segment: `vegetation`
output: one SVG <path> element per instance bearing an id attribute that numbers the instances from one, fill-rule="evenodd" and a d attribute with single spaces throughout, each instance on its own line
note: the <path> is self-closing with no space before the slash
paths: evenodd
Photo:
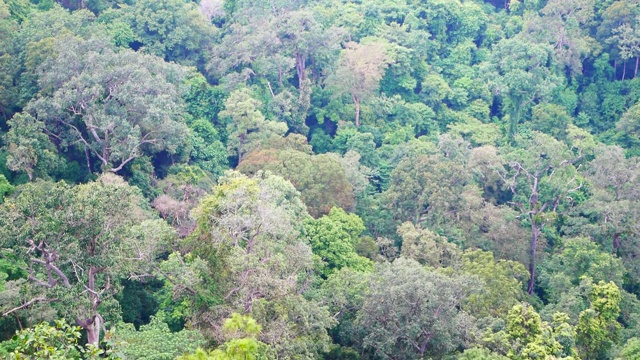
<path id="1" fill-rule="evenodd" d="M 373 360 L 402 359 L 623 360 L 640 358 L 640 2 L 633 0 L 372 0 L 350 1 L 322 0 L 0 0 L 0 359 L 288 359 Z"/>

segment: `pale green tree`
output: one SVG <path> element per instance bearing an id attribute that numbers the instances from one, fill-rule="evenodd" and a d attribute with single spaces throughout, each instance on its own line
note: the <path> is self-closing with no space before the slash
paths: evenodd
<path id="1" fill-rule="evenodd" d="M 379 85 L 379 81 L 383 78 L 385 68 L 392 63 L 392 59 L 388 54 L 388 45 L 380 41 L 371 41 L 369 42 L 357 43 L 351 42 L 346 44 L 346 48 L 342 52 L 335 71 L 327 80 L 327 86 L 334 90 L 335 95 L 348 94 L 351 98 L 355 107 L 355 123 L 356 127 L 360 127 L 360 116 L 361 104 L 374 94 Z"/>
<path id="2" fill-rule="evenodd" d="M 242 88 L 231 93 L 224 103 L 224 110 L 220 112 L 219 117 L 228 117 L 230 121 L 227 127 L 229 139 L 227 145 L 231 154 L 236 155 L 239 163 L 243 160 L 246 155 L 253 150 L 259 149 L 261 142 L 265 141 L 271 136 L 281 136 L 285 134 L 287 130 L 287 124 L 280 122 L 266 120 L 260 109 L 262 105 L 260 101 L 255 98 L 249 89 Z"/>
<path id="3" fill-rule="evenodd" d="M 13 171 L 24 171 L 31 181 L 37 176 L 45 176 L 53 170 L 60 162 L 57 154 L 57 150 L 46 134 L 44 133 L 45 125 L 42 121 L 37 120 L 28 114 L 23 113 L 19 113 L 7 122 L 10 128 L 3 138 L 5 144 L 5 148 L 9 154 L 7 157 L 7 167 Z"/>
<path id="4" fill-rule="evenodd" d="M 426 356 L 441 357 L 459 346 L 463 346 L 469 338 L 474 328 L 473 318 L 460 308 L 462 301 L 477 289 L 477 279 L 466 276 L 447 276 L 437 272 L 430 272 L 414 260 L 399 258 L 391 264 L 381 264 L 372 275 L 370 289 L 358 314 L 356 322 L 363 334 L 361 346 L 381 358 L 422 359 Z"/>
<path id="5" fill-rule="evenodd" d="M 118 172 L 137 157 L 164 151 L 173 154 L 179 151 L 187 136 L 187 128 L 180 118 L 183 110 L 179 86 L 184 71 L 180 67 L 166 63 L 158 58 L 128 50 L 114 51 L 111 46 L 100 40 L 80 40 L 73 38 L 59 39 L 57 55 L 42 64 L 43 71 L 38 82 L 41 88 L 40 96 L 28 104 L 27 111 L 46 124 L 46 133 L 57 139 L 62 147 L 75 147 L 85 152 L 87 165 L 91 171 L 91 157 L 98 158 L 103 171 Z"/>

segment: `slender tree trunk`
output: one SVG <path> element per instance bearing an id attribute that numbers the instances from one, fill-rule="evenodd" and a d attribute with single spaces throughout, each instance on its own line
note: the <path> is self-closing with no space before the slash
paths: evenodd
<path id="1" fill-rule="evenodd" d="M 306 73 L 306 63 L 305 65 L 306 59 L 298 51 L 296 54 L 296 68 L 298 79 L 299 86 L 299 90 L 302 91 L 302 87 L 305 86 L 304 79 L 305 81 Z"/>
<path id="2" fill-rule="evenodd" d="M 531 218 L 532 225 L 531 226 L 532 230 L 532 234 L 530 252 L 529 268 L 530 278 L 528 284 L 527 294 L 532 295 L 533 293 L 535 282 L 535 263 L 536 253 L 538 238 L 539 230 L 537 225 L 534 219 L 534 215 L 532 213 Z"/>
<path id="3" fill-rule="evenodd" d="M 245 141 L 246 137 L 246 135 L 241 133 L 238 145 L 238 163 L 239 165 L 243 158 L 243 145 Z"/>
<path id="4" fill-rule="evenodd" d="M 91 309 L 93 313 L 92 317 L 86 321 L 84 327 L 87 332 L 87 339 L 88 343 L 98 346 L 99 345 L 101 322 L 101 318 L 97 312 L 98 307 L 101 301 L 95 289 L 95 276 L 100 271 L 91 265 L 88 272 L 88 295 L 91 306 Z"/>
<path id="5" fill-rule="evenodd" d="M 510 115 L 509 124 L 509 134 L 508 132 L 509 141 L 513 143 L 521 115 L 522 101 L 518 99 L 513 102 L 513 108 Z"/>
<path id="6" fill-rule="evenodd" d="M 625 80 L 626 74 L 626 59 L 623 63 L 623 69 L 622 80 Z"/>
<path id="7" fill-rule="evenodd" d="M 634 78 L 638 77 L 637 76 L 638 71 L 640 63 L 640 56 L 637 56 L 636 59 L 634 73 Z"/>
<path id="8" fill-rule="evenodd" d="M 85 146 L 84 150 L 85 150 L 86 163 L 88 168 L 89 174 L 92 174 L 91 164 L 90 160 L 90 156 L 88 148 Z"/>
<path id="9" fill-rule="evenodd" d="M 536 254 L 538 239 L 540 232 L 540 228 L 536 220 L 538 201 L 538 193 L 539 175 L 537 171 L 534 175 L 534 179 L 531 196 L 529 198 L 529 215 L 531 223 L 531 229 L 532 233 L 531 238 L 529 268 L 530 278 L 528 284 L 527 293 L 532 296 L 534 288 L 536 272 L 535 271 Z"/>
<path id="10" fill-rule="evenodd" d="M 360 125 L 360 100 L 358 97 L 354 96 L 352 96 L 355 106 L 355 123 L 356 127 L 359 127 Z"/>

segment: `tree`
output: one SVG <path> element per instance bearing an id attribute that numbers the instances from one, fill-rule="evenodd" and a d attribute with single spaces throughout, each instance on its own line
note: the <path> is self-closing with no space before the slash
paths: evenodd
<path id="1" fill-rule="evenodd" d="M 488 80 L 496 96 L 503 98 L 504 113 L 508 116 L 508 135 L 511 140 L 516 134 L 518 125 L 527 113 L 529 109 L 535 102 L 549 97 L 553 89 L 559 85 L 560 79 L 548 67 L 551 60 L 552 47 L 546 45 L 533 43 L 520 38 L 502 39 L 495 47 L 492 53 L 491 66 L 495 67 L 494 72 L 490 71 L 486 72 L 484 76 L 492 76 Z"/>
<path id="2" fill-rule="evenodd" d="M 478 195 L 478 191 L 472 183 L 471 173 L 466 165 L 469 153 L 468 143 L 459 138 L 443 135 L 440 139 L 438 151 L 429 151 L 425 154 L 417 154 L 407 153 L 391 173 L 388 189 L 380 196 L 385 200 L 387 208 L 397 223 L 408 221 L 439 234 L 450 238 L 465 235 L 459 231 L 460 220 L 466 217 L 468 209 L 472 207 L 471 203 L 477 202 L 482 203 L 482 199 Z"/>
<path id="3" fill-rule="evenodd" d="M 359 340 L 361 333 L 361 329 L 356 322 L 357 314 L 362 307 L 369 290 L 370 279 L 373 272 L 367 272 L 355 271 L 349 268 L 345 267 L 329 276 L 320 286 L 317 290 L 311 292 L 311 296 L 318 301 L 319 305 L 326 306 L 336 321 L 335 325 L 331 332 L 335 342 L 345 346 L 355 347 Z"/>
<path id="4" fill-rule="evenodd" d="M 91 359 L 98 357 L 112 359 L 118 359 L 111 350 L 105 351 L 94 346 L 94 344 L 80 345 L 79 342 L 81 336 L 79 327 L 69 325 L 63 318 L 62 320 L 55 320 L 55 325 L 50 325 L 46 323 L 39 324 L 32 328 L 25 329 L 17 333 L 12 340 L 13 344 L 8 345 L 15 348 L 8 355 L 7 359 L 15 360 L 36 358 L 41 359 L 63 360 L 71 358 L 78 359 L 82 358 Z"/>
<path id="5" fill-rule="evenodd" d="M 259 339 L 273 347 L 279 357 L 297 354 L 312 357 L 325 349 L 329 340 L 326 330 L 332 324 L 328 312 L 300 296 L 310 280 L 309 276 L 313 268 L 313 256 L 311 249 L 302 236 L 304 222 L 309 217 L 297 191 L 290 183 L 280 177 L 259 171 L 252 179 L 236 172 L 228 172 L 210 196 L 203 199 L 199 207 L 194 211 L 198 226 L 192 237 L 190 247 L 208 261 L 216 296 L 220 300 L 210 302 L 209 307 L 192 318 L 192 322 L 198 327 L 214 330 L 213 335 L 220 338 L 220 322 L 234 312 L 250 313 L 264 329 Z"/>
<path id="6" fill-rule="evenodd" d="M 639 355 L 640 357 L 640 340 L 637 338 L 632 338 L 627 341 L 625 345 L 621 351 L 621 357 L 619 357 L 623 360 L 629 360 L 636 359 Z"/>
<path id="7" fill-rule="evenodd" d="M 372 350 L 378 357 L 393 359 L 422 359 L 426 356 L 439 357 L 464 344 L 474 325 L 473 318 L 460 309 L 461 302 L 476 290 L 475 279 L 464 276 L 449 277 L 437 272 L 429 272 L 413 260 L 401 258 L 390 264 L 381 264 L 372 275 L 370 289 L 358 314 L 356 322 L 363 332 L 362 347 L 366 350 Z"/>
<path id="8" fill-rule="evenodd" d="M 588 295 L 590 304 L 590 308 L 581 313 L 576 327 L 577 337 L 576 338 L 581 357 L 586 360 L 602 358 L 607 352 L 617 338 L 620 325 L 617 321 L 620 311 L 621 294 L 619 288 L 612 282 L 606 283 L 602 281 L 597 284 L 594 284 Z"/>
<path id="9" fill-rule="evenodd" d="M 129 186 L 118 176 L 105 174 L 94 182 L 73 187 L 60 183 L 36 182 L 22 186 L 17 196 L 6 201 L 0 208 L 0 247 L 11 251 L 23 262 L 28 281 L 23 290 L 32 295 L 31 299 L 11 309 L 7 305 L 3 311 L 5 315 L 28 308 L 37 303 L 51 303 L 61 316 L 72 319 L 87 332 L 88 343 L 98 344 L 105 316 L 111 317 L 115 301 L 112 296 L 119 291 L 119 279 L 137 273 L 149 273 L 159 252 L 175 234 L 168 225 L 145 210 L 144 201 L 136 189 Z"/>
<path id="10" fill-rule="evenodd" d="M 508 338 L 513 345 L 508 351 L 507 356 L 511 358 L 520 359 L 532 359 L 547 358 L 551 356 L 562 357 L 569 357 L 575 355 L 574 339 L 575 335 L 573 328 L 567 324 L 568 318 L 566 314 L 558 313 L 554 315 L 552 323 L 543 322 L 540 317 L 529 304 L 520 304 L 514 306 L 507 316 L 507 325 L 506 330 Z"/>
<path id="11" fill-rule="evenodd" d="M 46 134 L 44 133 L 45 125 L 42 121 L 37 120 L 28 114 L 22 113 L 17 113 L 7 123 L 11 129 L 4 136 L 5 149 L 8 151 L 7 162 L 7 167 L 13 171 L 25 171 L 30 180 L 34 180 L 34 176 L 45 176 L 51 172 L 59 162 L 57 150 Z"/>
<path id="12" fill-rule="evenodd" d="M 528 268 L 530 276 L 527 289 L 529 294 L 533 293 L 535 284 L 536 268 L 536 254 L 543 229 L 557 219 L 560 206 L 571 202 L 571 194 L 581 189 L 582 185 L 573 164 L 580 160 L 568 149 L 566 145 L 542 133 L 532 132 L 531 136 L 520 136 L 516 138 L 516 142 L 519 146 L 506 155 L 507 165 L 506 171 L 502 176 L 506 188 L 512 192 L 514 200 L 509 203 L 527 219 L 531 228 L 531 240 L 529 250 L 529 261 Z"/>
<path id="13" fill-rule="evenodd" d="M 249 316 L 233 313 L 230 318 L 227 318 L 224 323 L 223 330 L 228 340 L 217 349 L 208 354 L 199 348 L 194 355 L 187 355 L 179 357 L 178 360 L 261 360 L 271 358 L 269 352 L 269 347 L 265 344 L 257 340 L 262 328 L 254 319 Z"/>
<path id="14" fill-rule="evenodd" d="M 87 165 L 91 171 L 90 156 L 98 158 L 104 171 L 119 172 L 131 161 L 144 154 L 152 154 L 164 151 L 173 154 L 179 150 L 187 136 L 187 127 L 180 120 L 183 105 L 180 99 L 179 85 L 184 71 L 178 66 L 165 63 L 160 59 L 128 50 L 113 51 L 110 46 L 99 40 L 83 41 L 67 37 L 59 43 L 58 55 L 43 63 L 39 84 L 41 88 L 40 96 L 28 104 L 27 111 L 46 124 L 46 132 L 64 147 L 76 147 L 85 152 Z"/>
<path id="15" fill-rule="evenodd" d="M 556 60 L 562 65 L 569 68 L 572 72 L 581 74 L 583 58 L 591 52 L 593 39 L 589 35 L 587 24 L 594 20 L 595 14 L 594 8 L 596 1 L 592 0 L 574 0 L 568 1 L 550 0 L 541 11 L 543 16 L 539 18 L 535 17 L 528 21 L 526 26 L 542 41 L 553 44 Z"/>
<path id="16" fill-rule="evenodd" d="M 405 222 L 398 227 L 398 234 L 402 239 L 401 255 L 408 259 L 412 259 L 424 265 L 427 265 L 435 268 L 452 266 L 458 262 L 461 251 L 455 244 L 449 242 L 446 237 L 434 233 L 428 229 L 422 229 L 410 222 Z"/>
<path id="17" fill-rule="evenodd" d="M 268 170 L 290 181 L 301 194 L 301 198 L 306 205 L 310 214 L 316 218 L 328 213 L 334 207 L 339 207 L 348 211 L 353 210 L 355 203 L 355 196 L 353 187 L 347 177 L 347 172 L 340 157 L 335 154 L 329 154 L 311 155 L 295 149 L 286 149 L 281 151 L 269 149 L 261 151 L 256 151 L 247 155 L 237 169 L 243 173 L 254 174 L 260 170 Z"/>
<path id="18" fill-rule="evenodd" d="M 284 123 L 266 120 L 264 116 L 260 110 L 261 102 L 255 99 L 249 89 L 245 88 L 241 88 L 231 93 L 224 103 L 224 110 L 220 112 L 219 117 L 227 117 L 231 120 L 227 126 L 227 130 L 229 138 L 228 145 L 229 150 L 234 152 L 237 155 L 238 163 L 241 163 L 247 153 L 259 148 L 261 142 L 266 140 L 271 136 L 281 136 L 285 134 L 288 126 Z"/>
<path id="19" fill-rule="evenodd" d="M 623 284 L 624 267 L 619 259 L 606 252 L 603 252 L 600 246 L 587 238 L 566 239 L 560 252 L 551 256 L 542 264 L 539 281 L 548 295 L 548 300 L 552 303 L 561 303 L 564 297 L 573 295 L 573 288 L 580 286 L 585 276 L 597 281 L 609 281 L 619 284 Z"/>
<path id="20" fill-rule="evenodd" d="M 385 68 L 393 62 L 387 53 L 387 45 L 382 42 L 372 42 L 355 43 L 351 42 L 347 43 L 345 48 L 342 52 L 335 71 L 327 80 L 327 85 L 333 90 L 336 95 L 340 95 L 349 94 L 355 106 L 355 123 L 356 127 L 360 127 L 360 115 L 361 103 L 372 96 L 384 74 Z"/>
<path id="21" fill-rule="evenodd" d="M 12 42 L 14 35 L 17 31 L 18 25 L 16 21 L 11 18 L 10 6 L 4 1 L 0 1 L 0 40 L 0 48 L 2 49 L 0 52 L 0 115 L 4 121 L 11 117 L 13 111 L 18 99 L 18 92 L 13 80 L 17 77 L 16 70 L 16 58 Z"/>
<path id="22" fill-rule="evenodd" d="M 371 261 L 357 254 L 355 248 L 361 234 L 365 228 L 361 219 L 356 214 L 347 214 L 344 210 L 334 207 L 328 214 L 318 219 L 311 219 L 305 222 L 305 232 L 308 238 L 314 254 L 320 257 L 323 263 L 321 269 L 321 273 L 326 277 L 344 267 L 350 268 L 357 271 L 365 271 L 374 269 Z"/>
<path id="23" fill-rule="evenodd" d="M 168 326 L 162 319 L 164 314 L 160 313 L 152 317 L 150 323 L 142 326 L 138 332 L 132 323 L 118 323 L 111 332 L 110 342 L 116 344 L 116 348 L 125 358 L 165 360 L 173 360 L 178 356 L 193 351 L 204 344 L 204 338 L 198 331 L 185 329 L 178 332 L 171 332 Z"/>
<path id="24" fill-rule="evenodd" d="M 474 348 L 466 350 L 460 355 L 455 358 L 458 360 L 507 360 L 508 358 L 504 356 L 494 353 L 486 349 L 482 348 Z"/>
<path id="25" fill-rule="evenodd" d="M 313 84 L 312 80 L 327 62 L 334 59 L 338 53 L 339 49 L 338 45 L 343 34 L 341 30 L 334 27 L 327 27 L 318 22 L 314 13 L 307 10 L 297 10 L 287 13 L 281 20 L 276 22 L 276 31 L 282 46 L 289 56 L 295 59 L 295 68 L 299 93 L 297 105 L 299 117 L 296 123 L 304 123 L 310 104 L 311 94 Z M 315 73 L 310 74 L 314 77 L 310 80 L 307 68 L 309 61 L 316 68 L 312 69 Z"/>
<path id="26" fill-rule="evenodd" d="M 219 286 L 226 304 L 239 311 L 250 312 L 255 301 L 261 298 L 273 299 L 294 291 L 298 285 L 298 276 L 305 273 L 311 267 L 311 250 L 299 237 L 303 230 L 302 223 L 308 216 L 295 188 L 282 178 L 268 174 L 258 174 L 254 180 L 235 172 L 229 172 L 215 189 L 211 195 L 203 199 L 195 212 L 198 226 L 195 235 L 199 240 L 199 252 L 216 256 L 228 273 Z M 288 253 L 287 257 L 277 255 Z"/>
<path id="27" fill-rule="evenodd" d="M 637 225 L 640 214 L 636 211 L 640 195 L 638 191 L 640 171 L 640 164 L 636 157 L 627 158 L 622 148 L 615 146 L 601 146 L 595 150 L 595 158 L 586 165 L 584 172 L 585 178 L 591 182 L 591 196 L 578 206 L 576 210 L 586 219 L 573 218 L 573 223 L 568 223 L 567 227 L 572 232 L 591 237 L 606 249 L 621 257 L 628 269 L 637 273 L 638 269 L 633 260 L 638 252 L 635 239 L 640 230 Z"/>
<path id="28" fill-rule="evenodd" d="M 501 260 L 496 260 L 491 252 L 479 250 L 467 250 L 462 255 L 462 265 L 461 270 L 466 273 L 476 276 L 484 282 L 483 287 L 483 292 L 472 294 L 463 302 L 463 308 L 470 313 L 479 318 L 484 316 L 503 317 L 507 314 L 509 310 L 525 297 L 522 288 L 522 279 L 526 278 L 527 272 L 526 268 L 521 264 L 513 261 Z"/>
<path id="29" fill-rule="evenodd" d="M 640 30 L 638 27 L 638 22 L 640 19 L 636 18 L 634 26 L 627 23 L 621 25 L 613 30 L 614 35 L 612 37 L 609 41 L 614 42 L 617 44 L 619 51 L 619 55 L 624 64 L 622 78 L 623 81 L 626 76 L 626 61 L 635 57 L 634 78 L 637 76 L 640 63 Z"/>
<path id="30" fill-rule="evenodd" d="M 104 13 L 99 20 L 106 22 L 113 22 L 119 20 L 118 15 L 130 28 L 143 52 L 161 57 L 167 61 L 175 61 L 182 64 L 203 67 L 203 63 L 214 34 L 214 28 L 198 10 L 197 5 L 191 1 L 177 0 L 142 0 L 134 2 L 131 6 L 124 6 L 119 10 L 120 14 L 116 13 Z"/>

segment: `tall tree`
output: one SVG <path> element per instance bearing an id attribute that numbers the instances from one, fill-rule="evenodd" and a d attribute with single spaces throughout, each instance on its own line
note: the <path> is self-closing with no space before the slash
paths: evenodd
<path id="1" fill-rule="evenodd" d="M 527 289 L 529 294 L 533 293 L 535 284 L 537 251 L 542 234 L 542 230 L 551 225 L 558 217 L 558 211 L 567 204 L 571 204 L 571 194 L 583 187 L 574 165 L 579 159 L 566 145 L 547 135 L 533 131 L 530 136 L 520 136 L 516 138 L 517 147 L 505 155 L 506 165 L 505 172 L 501 175 L 506 187 L 514 195 L 510 204 L 528 220 L 531 231 L 531 240 L 529 250 L 529 262 L 528 267 L 530 276 Z"/>
<path id="2" fill-rule="evenodd" d="M 266 120 L 259 108 L 263 105 L 259 100 L 255 99 L 250 90 L 246 88 L 241 88 L 231 93 L 224 103 L 224 110 L 220 112 L 219 117 L 227 117 L 231 120 L 227 126 L 227 130 L 229 138 L 228 144 L 229 152 L 237 154 L 238 163 L 242 162 L 246 154 L 253 150 L 259 148 L 261 142 L 271 136 L 282 136 L 287 130 L 287 126 L 285 123 Z"/>
<path id="3" fill-rule="evenodd" d="M 413 260 L 401 258 L 390 264 L 382 264 L 372 276 L 370 290 L 365 299 L 356 321 L 363 333 L 362 347 L 373 350 L 376 356 L 389 359 L 422 359 L 426 356 L 440 357 L 458 346 L 463 345 L 474 326 L 472 317 L 460 309 L 461 302 L 476 290 L 476 280 L 470 277 L 460 276 L 449 277 L 437 272 L 430 272 Z"/>
<path id="4" fill-rule="evenodd" d="M 376 41 L 358 43 L 350 42 L 345 45 L 345 49 L 342 52 L 335 71 L 327 80 L 327 85 L 334 90 L 336 95 L 342 95 L 346 94 L 350 95 L 355 107 L 355 126 L 360 127 L 360 117 L 361 103 L 371 97 L 377 89 L 380 81 L 383 77 L 385 68 L 393 62 L 388 53 L 388 46 L 385 42 Z"/>
<path id="5" fill-rule="evenodd" d="M 492 86 L 494 92 L 497 97 L 503 98 L 504 113 L 508 116 L 508 133 L 511 140 L 516 135 L 518 124 L 525 118 L 530 107 L 538 101 L 549 97 L 554 89 L 560 84 L 560 78 L 553 73 L 549 67 L 551 62 L 553 49 L 550 45 L 540 44 L 519 37 L 508 39 L 503 39 L 495 46 L 492 52 L 491 65 L 495 72 L 489 71 L 485 73 L 488 81 Z"/>
<path id="6" fill-rule="evenodd" d="M 36 176 L 46 176 L 54 170 L 55 165 L 59 164 L 57 150 L 46 134 L 44 133 L 45 125 L 42 121 L 37 120 L 28 114 L 22 113 L 17 113 L 8 122 L 10 129 L 3 137 L 5 148 L 8 153 L 6 166 L 13 171 L 24 171 L 31 181 Z"/>
<path id="7" fill-rule="evenodd" d="M 333 207 L 339 207 L 349 211 L 353 209 L 355 200 L 353 186 L 349 183 L 346 172 L 337 154 L 328 154 L 312 155 L 292 149 L 281 151 L 269 149 L 250 153 L 238 167 L 239 171 L 249 174 L 253 174 L 260 170 L 268 170 L 290 181 L 301 194 L 301 198 L 306 205 L 311 216 L 318 217 L 330 212 Z"/>
<path id="8" fill-rule="evenodd" d="M 58 55 L 42 64 L 39 84 L 42 89 L 38 98 L 28 104 L 27 110 L 40 120 L 45 122 L 47 133 L 64 147 L 76 147 L 85 152 L 87 165 L 91 171 L 91 156 L 97 157 L 104 171 L 118 172 L 139 156 L 164 151 L 175 153 L 179 150 L 187 136 L 187 128 L 180 118 L 183 107 L 180 97 L 179 85 L 183 75 L 183 69 L 152 56 L 139 54 L 129 50 L 113 51 L 111 46 L 100 40 L 83 41 L 72 38 L 66 38 L 58 43 Z"/>
<path id="9" fill-rule="evenodd" d="M 107 13 L 101 16 L 98 20 L 110 23 L 121 21 L 129 26 L 134 36 L 136 48 L 140 47 L 143 52 L 161 57 L 167 61 L 175 61 L 182 64 L 196 66 L 202 68 L 212 40 L 215 34 L 214 28 L 201 13 L 194 2 L 181 0 L 142 0 L 134 2 L 132 6 L 123 6 L 116 12 Z"/>
<path id="10" fill-rule="evenodd" d="M 542 17 L 532 17 L 526 24 L 528 30 L 538 37 L 540 41 L 546 42 L 553 45 L 555 57 L 559 64 L 570 69 L 573 73 L 582 74 L 582 61 L 592 50 L 594 41 L 589 35 L 588 25 L 592 22 L 595 16 L 595 0 L 549 0 L 541 11 Z"/>
<path id="11" fill-rule="evenodd" d="M 309 216 L 294 187 L 283 178 L 267 173 L 258 173 L 253 179 L 236 172 L 229 172 L 214 189 L 213 194 L 202 200 L 200 207 L 195 210 L 198 226 L 193 236 L 191 246 L 196 254 L 201 254 L 208 260 L 218 300 L 191 320 L 195 325 L 213 332 L 213 336 L 219 337 L 222 320 L 234 312 L 241 312 L 252 315 L 263 328 L 260 340 L 274 347 L 279 357 L 287 357 L 295 354 L 312 358 L 325 348 L 329 339 L 326 330 L 331 323 L 328 312 L 300 295 L 310 281 L 309 276 L 313 268 L 313 256 L 311 249 L 302 236 L 304 220 Z"/>
<path id="12" fill-rule="evenodd" d="M 146 211 L 144 201 L 137 190 L 115 175 L 105 174 L 94 182 L 73 187 L 60 183 L 34 182 L 23 186 L 17 197 L 7 200 L 0 208 L 1 215 L 0 248 L 13 252 L 23 263 L 29 280 L 25 285 L 25 291 L 33 296 L 30 300 L 11 309 L 4 309 L 4 315 L 25 309 L 39 302 L 50 302 L 62 317 L 72 319 L 87 332 L 88 343 L 98 344 L 105 316 L 110 315 L 115 301 L 112 296 L 119 291 L 121 278 L 141 272 L 149 272 L 162 248 L 174 235 L 173 230 L 164 222 Z"/>

